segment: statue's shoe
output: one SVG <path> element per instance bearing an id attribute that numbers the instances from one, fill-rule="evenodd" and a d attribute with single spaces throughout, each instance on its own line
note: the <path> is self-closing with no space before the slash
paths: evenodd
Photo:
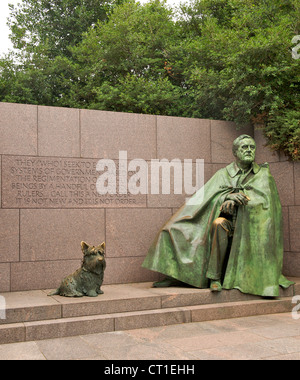
<path id="1" fill-rule="evenodd" d="M 216 292 L 221 292 L 222 290 L 222 286 L 220 282 L 218 281 L 211 281 L 210 287 L 211 291 Z"/>
<path id="2" fill-rule="evenodd" d="M 179 286 L 184 284 L 181 281 L 168 277 L 164 279 L 164 280 L 156 282 L 153 285 L 154 288 L 162 288 L 166 287 Z"/>

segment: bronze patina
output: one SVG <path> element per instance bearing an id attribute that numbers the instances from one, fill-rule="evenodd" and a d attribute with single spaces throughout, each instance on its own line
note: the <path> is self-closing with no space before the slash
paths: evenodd
<path id="1" fill-rule="evenodd" d="M 242 292 L 255 295 L 275 297 L 279 295 L 279 287 L 287 288 L 293 283 L 289 281 L 282 275 L 283 255 L 283 233 L 281 204 L 274 178 L 271 174 L 267 163 L 259 165 L 255 162 L 256 145 L 254 139 L 247 135 L 241 135 L 233 142 L 233 154 L 236 160 L 219 171 L 191 198 L 192 202 L 187 202 L 168 222 L 161 230 L 149 251 L 142 267 L 167 275 L 165 280 L 155 283 L 155 287 L 178 285 L 182 282 L 200 288 L 206 288 L 210 287 L 212 291 L 220 291 L 224 289 L 238 289 Z"/>
<path id="2" fill-rule="evenodd" d="M 101 289 L 104 277 L 104 272 L 106 267 L 105 252 L 105 242 L 98 246 L 92 246 L 84 242 L 81 242 L 81 246 L 83 257 L 82 266 L 72 274 L 65 278 L 61 283 L 58 289 L 48 295 L 50 296 L 57 295 L 68 297 L 81 297 L 85 296 L 92 297 L 96 297 L 104 292 Z"/>

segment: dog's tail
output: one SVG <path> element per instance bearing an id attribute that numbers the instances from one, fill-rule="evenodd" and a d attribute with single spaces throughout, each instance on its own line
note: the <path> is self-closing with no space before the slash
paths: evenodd
<path id="1" fill-rule="evenodd" d="M 60 295 L 60 288 L 59 288 L 54 291 L 48 294 L 48 296 Z"/>

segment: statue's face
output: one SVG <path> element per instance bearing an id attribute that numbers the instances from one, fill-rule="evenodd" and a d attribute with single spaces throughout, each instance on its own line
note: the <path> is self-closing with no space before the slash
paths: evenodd
<path id="1" fill-rule="evenodd" d="M 243 164 L 251 164 L 255 159 L 256 144 L 255 144 L 254 140 L 253 140 L 249 138 L 246 138 L 241 141 L 239 146 L 236 152 L 236 156 L 237 162 L 239 162 Z"/>

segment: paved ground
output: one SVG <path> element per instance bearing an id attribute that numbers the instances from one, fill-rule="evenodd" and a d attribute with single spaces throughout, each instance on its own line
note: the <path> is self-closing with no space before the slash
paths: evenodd
<path id="1" fill-rule="evenodd" d="M 215 321 L 193 323 L 135 330 L 97 334 L 47 340 L 0 345 L 0 360 L 83 360 L 87 359 L 102 360 L 213 360 L 219 359 L 228 360 L 236 359 L 255 360 L 300 360 L 300 320 L 294 319 L 290 313 Z M 296 316 L 300 315 L 300 310 Z"/>

